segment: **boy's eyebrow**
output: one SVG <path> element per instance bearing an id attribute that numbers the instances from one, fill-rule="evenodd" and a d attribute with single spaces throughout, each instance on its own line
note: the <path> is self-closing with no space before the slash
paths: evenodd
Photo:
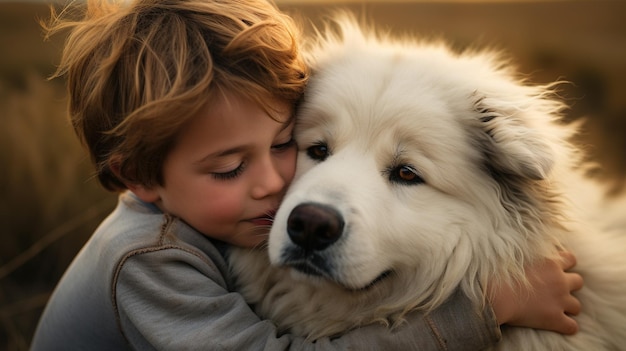
<path id="1" fill-rule="evenodd" d="M 222 157 L 234 154 L 240 153 L 250 148 L 250 146 L 244 145 L 240 145 L 242 146 L 237 146 L 229 149 L 221 150 L 215 152 L 210 154 L 206 155 L 197 161 L 194 162 L 194 164 L 201 164 L 205 162 L 207 160 L 211 158 L 218 157 Z"/>
<path id="2" fill-rule="evenodd" d="M 200 164 L 206 161 L 207 159 L 215 157 L 222 157 L 243 152 L 251 147 L 247 145 L 241 145 L 235 147 L 223 150 L 220 150 L 205 156 L 199 160 L 194 162 L 196 164 Z M 295 116 L 291 116 L 289 120 L 284 123 L 279 132 L 281 132 L 288 128 L 295 123 Z"/>

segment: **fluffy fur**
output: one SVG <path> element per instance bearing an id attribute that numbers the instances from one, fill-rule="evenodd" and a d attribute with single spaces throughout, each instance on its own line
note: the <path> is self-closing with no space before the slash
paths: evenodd
<path id="1" fill-rule="evenodd" d="M 264 250 L 234 250 L 230 259 L 244 296 L 257 307 L 259 314 L 274 320 L 281 329 L 315 338 L 339 334 L 360 325 L 381 322 L 394 327 L 408 311 L 435 309 L 458 287 L 480 305 L 486 301 L 481 287 L 489 280 L 524 281 L 523 265 L 543 257 L 555 257 L 562 246 L 574 252 L 586 285 L 577 295 L 584 307 L 577 319 L 581 331 L 574 336 L 521 328 L 506 328 L 498 350 L 619 350 L 626 346 L 626 205 L 622 199 L 606 200 L 599 186 L 585 178 L 578 151 L 568 142 L 575 130 L 558 122 L 564 105 L 554 98 L 554 86 L 531 86 L 524 83 L 497 54 L 486 52 L 453 53 L 445 45 L 395 39 L 365 31 L 349 18 L 338 19 L 338 31 L 327 31 L 308 52 L 313 75 L 299 112 L 295 135 L 300 151 L 296 178 L 276 216 L 269 240 L 269 254 Z M 301 204 L 313 204 L 295 216 L 294 209 Z"/>

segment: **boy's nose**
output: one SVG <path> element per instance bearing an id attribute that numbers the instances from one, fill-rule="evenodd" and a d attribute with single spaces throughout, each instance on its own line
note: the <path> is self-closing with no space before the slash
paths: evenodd
<path id="1" fill-rule="evenodd" d="M 254 198 L 260 198 L 278 193 L 284 190 L 287 184 L 285 177 L 282 173 L 280 167 L 269 159 L 268 161 L 264 162 L 259 173 L 255 176 L 255 183 L 252 194 Z"/>

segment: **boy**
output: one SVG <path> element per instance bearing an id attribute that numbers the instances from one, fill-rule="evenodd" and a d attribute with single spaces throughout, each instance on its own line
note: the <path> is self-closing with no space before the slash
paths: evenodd
<path id="1" fill-rule="evenodd" d="M 536 277 L 543 281 L 532 285 L 540 292 L 527 301 L 508 298 L 514 294 L 511 287 L 492 287 L 494 311 L 489 306 L 480 314 L 460 295 L 426 317 L 414 312 L 405 325 L 392 332 L 379 325 L 366 326 L 336 339 L 325 338 L 313 343 L 292 335 L 278 336 L 272 322 L 258 318 L 233 288 L 223 253 L 228 245 L 250 247 L 263 246 L 274 213 L 294 175 L 297 148 L 292 137 L 294 106 L 305 88 L 308 72 L 297 50 L 298 32 L 290 19 L 264 0 L 138 0 L 129 4 L 89 1 L 85 19 L 75 22 L 57 21 L 52 30 L 71 28 L 58 75 L 68 75 L 71 122 L 96 164 L 98 179 L 106 189 L 121 192 L 117 209 L 103 222 L 73 262 L 56 289 L 42 317 L 33 341 L 33 350 L 52 349 L 76 350 L 167 349 L 268 349 L 358 349 L 479 349 L 495 343 L 500 338 L 497 322 L 575 333 L 577 323 L 564 313 L 576 314 L 580 306 L 570 292 L 583 284 L 579 275 L 562 272 L 575 263 L 570 255 L 561 267 L 556 263 L 529 269 L 529 279 Z"/>

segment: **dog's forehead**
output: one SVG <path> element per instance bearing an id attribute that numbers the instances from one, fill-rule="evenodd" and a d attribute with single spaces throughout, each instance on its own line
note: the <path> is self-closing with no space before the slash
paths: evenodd
<path id="1" fill-rule="evenodd" d="M 429 65 L 416 63 L 418 56 L 397 51 L 385 49 L 379 52 L 375 51 L 368 55 L 364 52 L 355 52 L 345 51 L 329 56 L 317 65 L 299 112 L 299 123 L 298 134 L 304 138 L 320 138 L 321 133 L 337 142 L 344 140 L 355 141 L 355 135 L 368 135 L 363 140 L 390 139 L 396 144 L 436 144 L 442 142 L 442 138 L 464 140 L 464 134 L 459 125 L 461 115 L 471 113 L 471 90 L 464 90 L 456 85 L 446 76 L 450 73 L 437 68 L 436 61 Z"/>

